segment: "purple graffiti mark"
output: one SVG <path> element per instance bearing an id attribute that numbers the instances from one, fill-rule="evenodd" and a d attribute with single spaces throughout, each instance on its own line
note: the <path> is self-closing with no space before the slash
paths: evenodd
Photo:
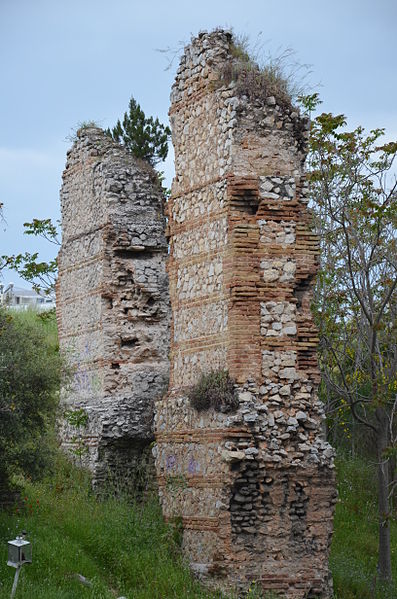
<path id="1" fill-rule="evenodd" d="M 188 471 L 190 474 L 194 474 L 199 470 L 199 466 L 197 462 L 192 458 L 189 460 L 188 467 Z"/>
<path id="2" fill-rule="evenodd" d="M 167 470 L 169 470 L 173 468 L 176 464 L 176 459 L 175 455 L 168 455 L 166 459 L 166 466 Z"/>
<path id="3" fill-rule="evenodd" d="M 82 392 L 87 391 L 91 392 L 93 390 L 91 376 L 89 370 L 86 369 L 86 364 L 91 361 L 91 355 L 92 351 L 91 344 L 86 340 L 83 350 L 79 353 L 75 350 L 76 357 L 78 358 L 76 361 L 76 370 L 74 376 L 74 386 L 76 390 Z"/>
<path id="4" fill-rule="evenodd" d="M 91 386 L 90 384 L 90 380 L 87 372 L 83 367 L 82 369 L 81 363 L 77 363 L 77 369 L 74 375 L 74 378 L 75 388 L 82 391 L 88 389 L 89 391 Z"/>

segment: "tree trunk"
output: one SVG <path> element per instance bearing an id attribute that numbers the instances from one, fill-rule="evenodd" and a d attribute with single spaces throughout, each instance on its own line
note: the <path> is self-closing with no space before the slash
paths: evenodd
<path id="1" fill-rule="evenodd" d="M 377 439 L 378 499 L 379 525 L 379 547 L 378 568 L 380 580 L 384 582 L 392 582 L 391 558 L 390 535 L 390 522 L 389 487 L 389 468 L 388 459 L 385 458 L 384 451 L 388 445 L 388 426 L 389 424 L 386 412 L 383 408 L 377 408 L 376 413 L 378 424 Z"/>

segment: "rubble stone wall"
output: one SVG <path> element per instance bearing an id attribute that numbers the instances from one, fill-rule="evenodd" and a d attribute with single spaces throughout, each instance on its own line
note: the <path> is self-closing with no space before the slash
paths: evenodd
<path id="1" fill-rule="evenodd" d="M 149 445 L 153 439 L 153 417 L 154 401 L 163 394 L 168 382 L 169 297 L 166 271 L 167 243 L 164 233 L 163 197 L 156 174 L 150 166 L 134 158 L 95 126 L 79 130 L 77 140 L 68 154 L 61 195 L 63 240 L 58 259 L 57 312 L 61 350 L 65 353 L 73 370 L 73 381 L 62 392 L 63 407 L 74 412 L 82 407 L 88 416 L 88 424 L 79 428 L 64 423 L 61 434 L 64 447 L 71 450 L 82 449 L 84 461 L 92 469 L 94 485 L 99 488 L 105 481 L 135 489 L 142 481 L 140 477 L 149 478 L 154 475 Z"/>
<path id="2" fill-rule="evenodd" d="M 160 496 L 166 518 L 183 518 L 183 547 L 193 570 L 216 587 L 246 589 L 254 579 L 266 590 L 273 590 L 291 598 L 329 597 L 330 590 L 328 560 L 335 495 L 333 453 L 323 437 L 323 412 L 317 397 L 319 374 L 316 358 L 317 334 L 310 311 L 311 288 L 317 267 L 318 243 L 311 231 L 307 205 L 304 166 L 308 122 L 291 106 L 279 105 L 274 96 L 260 98 L 239 92 L 235 81 L 226 84 L 221 73 L 237 60 L 231 34 L 221 31 L 199 35 L 185 50 L 172 90 L 170 116 L 175 154 L 176 173 L 168 206 L 168 233 L 170 241 L 169 276 L 172 313 L 169 392 L 156 406 L 156 465 Z M 202 373 L 226 368 L 235 382 L 240 406 L 232 413 L 217 412 L 212 408 L 198 412 L 191 406 L 187 395 Z"/>

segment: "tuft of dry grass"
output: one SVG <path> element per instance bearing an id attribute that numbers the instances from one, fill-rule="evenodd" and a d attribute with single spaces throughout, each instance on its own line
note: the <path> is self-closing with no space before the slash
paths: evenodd
<path id="1" fill-rule="evenodd" d="M 309 71 L 308 65 L 299 64 L 295 58 L 295 52 L 288 48 L 273 55 L 269 52 L 264 52 L 264 44 L 258 40 L 252 46 L 247 36 L 232 34 L 230 49 L 231 60 L 225 65 L 220 75 L 221 84 L 229 85 L 233 81 L 236 86 L 236 91 L 238 95 L 265 102 L 267 98 L 274 97 L 278 105 L 285 109 L 293 109 L 294 101 L 307 90 L 304 80 Z"/>

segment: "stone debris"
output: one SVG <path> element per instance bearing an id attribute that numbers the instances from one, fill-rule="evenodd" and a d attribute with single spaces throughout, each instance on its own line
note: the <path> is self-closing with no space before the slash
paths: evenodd
<path id="1" fill-rule="evenodd" d="M 274 591 L 290 598 L 330 597 L 331 589 L 328 562 L 335 497 L 333 451 L 323 438 L 323 410 L 317 396 L 319 374 L 316 356 L 318 337 L 310 311 L 311 290 L 318 263 L 318 240 L 310 229 L 304 166 L 309 122 L 292 107 L 280 106 L 273 95 L 264 102 L 258 97 L 238 94 L 234 81 L 224 82 L 221 75 L 236 59 L 231 34 L 220 30 L 201 34 L 185 49 L 172 90 L 170 116 L 175 154 L 176 173 L 167 209 L 170 252 L 168 267 L 172 311 L 169 390 L 167 396 L 157 401 L 155 420 L 157 445 L 154 451 L 160 495 L 165 518 L 183 518 L 183 550 L 195 572 L 211 586 L 245 592 L 254 579 L 266 591 Z M 235 383 L 240 405 L 235 413 L 197 412 L 188 403 L 188 389 L 202 374 L 218 368 L 228 370 Z"/>
<path id="2" fill-rule="evenodd" d="M 134 158 L 96 127 L 81 128 L 76 141 L 68 154 L 61 192 L 62 224 L 63 238 L 58 260 L 57 307 L 60 347 L 73 369 L 73 381 L 62 391 L 62 407 L 69 410 L 85 409 L 89 423 L 79 431 L 64 421 L 61 431 L 62 446 L 73 451 L 82 432 L 83 461 L 91 469 L 95 488 L 107 483 L 135 490 L 145 482 L 138 479 L 146 469 L 145 479 L 153 478 L 152 458 L 149 446 L 153 439 L 153 417 L 154 401 L 165 392 L 168 380 L 169 301 L 166 269 L 167 243 L 164 233 L 163 195 L 155 171 L 147 164 Z"/>

